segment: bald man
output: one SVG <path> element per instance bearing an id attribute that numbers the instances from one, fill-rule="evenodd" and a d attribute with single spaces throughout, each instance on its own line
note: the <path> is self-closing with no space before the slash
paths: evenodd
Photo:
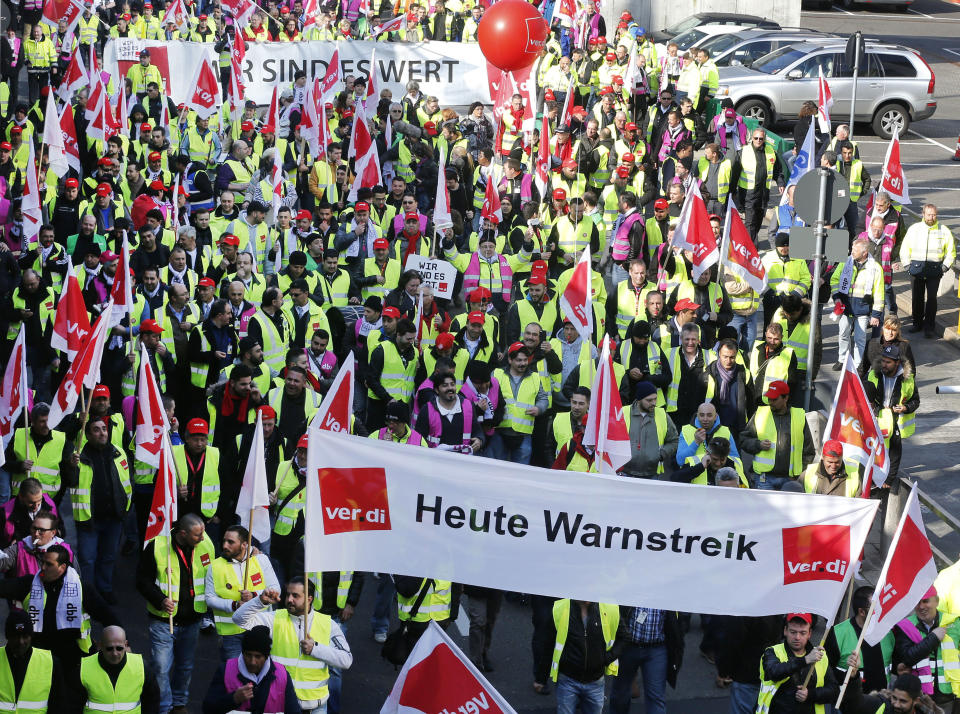
<path id="1" fill-rule="evenodd" d="M 733 437 L 728 428 L 721 425 L 715 406 L 709 402 L 705 402 L 698 407 L 697 414 L 689 424 L 684 425 L 680 431 L 676 460 L 678 466 L 683 467 L 690 457 L 694 457 L 698 463 L 705 454 L 705 445 L 714 437 L 726 438 L 730 443 L 730 451 L 729 456 L 733 459 L 740 459 L 739 453 Z"/>
<path id="2" fill-rule="evenodd" d="M 155 714 L 159 712 L 160 694 L 155 673 L 148 668 L 142 655 L 131 653 L 125 631 L 119 626 L 104 627 L 99 644 L 99 652 L 82 658 L 79 674 L 80 682 L 79 690 L 86 708 L 103 710 L 117 701 L 139 701 L 141 714 Z M 121 675 L 125 675 L 121 690 L 116 689 Z"/>

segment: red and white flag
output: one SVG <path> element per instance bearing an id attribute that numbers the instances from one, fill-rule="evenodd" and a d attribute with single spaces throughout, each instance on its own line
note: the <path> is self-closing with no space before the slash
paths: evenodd
<path id="1" fill-rule="evenodd" d="M 233 17 L 236 25 L 242 27 L 248 24 L 250 19 L 256 11 L 257 7 L 251 0 L 222 0 L 221 7 Z"/>
<path id="2" fill-rule="evenodd" d="M 560 299 L 561 317 L 570 320 L 582 338 L 588 342 L 593 342 L 594 316 L 592 302 L 592 280 L 591 255 L 589 249 L 584 249 L 574 269 L 570 279 Z"/>
<path id="3" fill-rule="evenodd" d="M 334 94 L 341 83 L 339 49 L 334 50 L 328 65 L 327 70 L 320 83 L 320 95 L 317 101 L 324 102 Z"/>
<path id="4" fill-rule="evenodd" d="M 93 122 L 98 120 L 103 110 L 103 103 L 107 97 L 107 92 L 101 77 L 98 72 L 91 71 L 89 79 L 90 85 L 90 90 L 88 98 L 84 108 L 85 114 L 85 118 L 89 121 Z"/>
<path id="5" fill-rule="evenodd" d="M 125 230 L 121 247 L 121 251 L 111 291 L 112 314 L 110 319 L 111 327 L 119 325 L 125 315 L 132 315 L 133 311 L 132 283 L 130 272 L 130 253 L 129 240 Z"/>
<path id="6" fill-rule="evenodd" d="M 538 190 L 541 196 L 547 196 L 547 188 L 551 166 L 550 143 L 550 129 L 548 117 L 544 114 L 541 125 L 538 150 L 535 163 L 534 179 Z"/>
<path id="7" fill-rule="evenodd" d="M 698 183 L 694 182 L 686 196 L 674 235 L 673 245 L 692 252 L 691 261 L 693 265 L 692 277 L 695 282 L 706 270 L 719 261 L 719 252 L 703 199 L 699 191 Z"/>
<path id="8" fill-rule="evenodd" d="M 24 169 L 25 179 L 21 201 L 22 223 L 23 231 L 22 238 L 23 244 L 29 248 L 38 242 L 38 236 L 43 220 L 36 161 L 33 140 L 29 142 L 27 163 Z"/>
<path id="9" fill-rule="evenodd" d="M 184 0 L 173 0 L 167 7 L 161 22 L 161 26 L 165 28 L 169 22 L 173 22 L 177 29 L 182 32 L 189 31 L 189 14 Z"/>
<path id="10" fill-rule="evenodd" d="M 236 511 L 240 524 L 248 529 L 254 538 L 262 543 L 269 539 L 271 531 L 269 509 L 269 494 L 267 482 L 262 421 L 262 414 L 258 413 L 253 439 L 246 465 L 243 479 L 236 506 Z"/>
<path id="11" fill-rule="evenodd" d="M 728 246 L 726 258 L 723 265 L 745 282 L 759 294 L 765 291 L 767 284 L 767 278 L 766 271 L 756 248 L 738 212 L 733 208 L 733 202 L 728 200 L 726 221 L 724 227 L 724 243 Z"/>
<path id="12" fill-rule="evenodd" d="M 631 459 L 630 437 L 623 414 L 623 406 L 619 393 L 619 387 L 614 372 L 609 338 L 604 338 L 598 367 L 591 386 L 591 402 L 582 442 L 583 446 L 595 446 L 597 454 L 595 462 L 600 473 L 614 474 Z"/>
<path id="13" fill-rule="evenodd" d="M 830 110 L 834 102 L 830 89 L 822 70 L 822 66 L 819 67 L 818 96 L 817 114 L 819 127 L 821 132 L 829 134 L 831 131 Z"/>
<path id="14" fill-rule="evenodd" d="M 363 187 L 372 188 L 382 183 L 377 146 L 370 133 L 367 123 L 363 104 L 356 104 L 349 153 L 349 157 L 355 157 L 354 168 L 356 177 L 351 187 L 347 201 L 356 202 L 358 190 Z"/>
<path id="15" fill-rule="evenodd" d="M 63 78 L 56 92 L 65 103 L 69 104 L 73 94 L 89 84 L 89 77 L 80 52 L 73 52 L 70 62 L 64 72 Z"/>
<path id="16" fill-rule="evenodd" d="M 446 183 L 445 176 L 446 154 L 445 149 L 441 147 L 438 166 L 439 166 L 433 221 L 435 227 L 440 230 L 453 226 L 449 203 L 449 195 Z"/>
<path id="17" fill-rule="evenodd" d="M 426 630 L 414 646 L 401 670 L 390 694 L 381 709 L 379 714 L 441 714 L 459 712 L 483 712 L 487 714 L 516 714 L 515 710 L 486 679 L 469 659 L 436 623 L 431 621 Z"/>
<path id="18" fill-rule="evenodd" d="M 208 118 L 217 111 L 221 94 L 218 78 L 208 60 L 204 58 L 200 62 L 194 75 L 193 86 L 193 91 L 188 97 L 186 104 L 187 108 L 195 111 L 200 118 Z"/>
<path id="19" fill-rule="evenodd" d="M 576 3 L 575 0 L 560 0 L 554 6 L 554 11 L 553 18 L 559 20 L 561 25 L 565 27 L 573 27 L 577 13 Z"/>
<path id="20" fill-rule="evenodd" d="M 27 381 L 26 350 L 25 339 L 25 325 L 22 323 L 5 368 L 3 380 L 0 384 L 0 439 L 4 450 L 12 437 L 22 410 L 26 407 L 29 397 L 29 389 Z M 0 459 L 4 458 L 0 451 Z"/>
<path id="21" fill-rule="evenodd" d="M 365 107 L 368 107 L 368 101 L 373 97 L 372 106 L 372 110 L 375 114 L 378 98 L 379 90 L 377 86 L 377 77 L 375 51 L 375 47 L 371 51 L 370 67 L 368 77 L 366 94 L 364 98 Z"/>
<path id="22" fill-rule="evenodd" d="M 68 28 L 67 35 L 68 37 L 73 34 L 74 29 L 84 10 L 83 4 L 77 0 L 44 0 L 41 21 L 49 25 L 53 28 L 57 28 L 60 20 L 66 19 Z"/>
<path id="23" fill-rule="evenodd" d="M 130 130 L 128 112 L 128 105 L 125 84 L 121 84 L 117 97 L 117 102 L 115 114 L 116 122 L 115 124 L 117 133 L 129 138 Z"/>
<path id="24" fill-rule="evenodd" d="M 481 218 L 490 220 L 495 224 L 499 224 L 503 219 L 501 203 L 494 176 L 493 165 L 491 164 L 488 169 L 488 173 L 484 199 L 481 210 Z"/>
<path id="25" fill-rule="evenodd" d="M 901 160 L 900 149 L 899 131 L 895 128 L 884 161 L 882 172 L 882 178 L 880 184 L 880 190 L 886 191 L 893 201 L 902 204 L 910 204 L 909 190 L 907 181 Z"/>
<path id="26" fill-rule="evenodd" d="M 306 0 L 303 6 L 303 24 L 302 31 L 318 23 L 319 18 L 321 11 L 319 0 Z"/>
<path id="27" fill-rule="evenodd" d="M 172 526 L 178 518 L 177 510 L 178 482 L 175 469 L 175 464 L 169 434 L 165 429 L 161 436 L 161 446 L 158 462 L 158 470 L 154 486 L 154 491 L 146 528 L 144 545 L 159 536 L 170 537 Z"/>
<path id="28" fill-rule="evenodd" d="M 71 261 L 68 255 L 67 270 L 60 296 L 56 309 L 50 341 L 51 347 L 65 353 L 68 361 L 73 361 L 92 331 L 82 292 Z"/>
<path id="29" fill-rule="evenodd" d="M 375 28 L 370 34 L 370 38 L 374 39 L 385 32 L 390 32 L 397 31 L 404 25 L 405 15 L 401 14 L 388 20 Z"/>
<path id="30" fill-rule="evenodd" d="M 833 405 L 824 430 L 824 442 L 831 439 L 840 441 L 843 445 L 844 459 L 853 462 L 868 466 L 873 456 L 872 475 L 874 487 L 883 486 L 889 472 L 888 456 L 882 433 L 853 362 L 852 355 L 848 355 L 847 362 L 839 379 Z"/>
<path id="31" fill-rule="evenodd" d="M 310 429 L 349 433 L 353 411 L 355 359 L 353 353 L 349 353 L 315 415 L 310 422 Z"/>
<path id="32" fill-rule="evenodd" d="M 300 125 L 300 133 L 308 145 L 310 154 L 315 160 L 319 157 L 321 129 L 320 122 L 320 115 L 323 110 L 323 104 L 317 102 L 319 91 L 319 79 L 315 78 L 313 84 L 307 84 L 304 100 L 304 109 Z"/>
<path id="33" fill-rule="evenodd" d="M 900 621 L 909 616 L 937 578 L 937 570 L 931 546 L 925 531 L 916 488 L 912 488 L 881 572 L 873 599 L 873 616 L 865 627 L 864 640 L 873 647 Z"/>
<path id="34" fill-rule="evenodd" d="M 74 110 L 70 104 L 66 104 L 60 117 L 60 133 L 61 133 L 64 155 L 69 168 L 74 170 L 79 174 L 81 171 L 81 164 L 77 132 L 74 117 Z"/>
<path id="35" fill-rule="evenodd" d="M 72 362 L 59 386 L 56 394 L 50 406 L 48 421 L 50 428 L 55 428 L 66 416 L 74 411 L 82 387 L 93 389 L 100 380 L 102 355 L 109 331 L 110 315 L 112 308 L 111 300 L 104 311 L 95 323 L 91 337 L 83 346 L 76 359 Z"/>
<path id="36" fill-rule="evenodd" d="M 283 153 L 279 149 L 275 147 L 274 154 L 274 163 L 271 170 L 272 188 L 272 211 L 275 222 L 277 219 L 277 215 L 285 195 L 285 188 L 284 186 L 285 174 L 283 166 Z"/>
<path id="37" fill-rule="evenodd" d="M 155 468 L 159 468 L 163 437 L 170 427 L 163 405 L 160 389 L 149 360 L 149 355 L 145 347 L 141 346 L 137 391 L 135 426 L 136 459 Z"/>

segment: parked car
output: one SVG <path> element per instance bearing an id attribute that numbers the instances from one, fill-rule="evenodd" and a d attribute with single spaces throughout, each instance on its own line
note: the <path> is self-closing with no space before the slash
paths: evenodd
<path id="1" fill-rule="evenodd" d="M 744 28 L 752 28 L 779 29 L 780 25 L 773 21 L 757 16 L 733 13 L 711 12 L 702 12 L 690 16 L 664 29 L 650 33 L 655 43 L 664 42 L 688 30 L 701 25 L 710 24 L 717 25 L 722 24 L 738 26 Z"/>
<path id="2" fill-rule="evenodd" d="M 742 29 L 734 25 L 718 25 L 710 24 L 695 27 L 685 31 L 663 43 L 656 43 L 655 47 L 659 56 L 666 53 L 668 44 L 677 43 L 680 54 L 693 47 L 699 47 L 705 42 L 715 37 L 733 34 Z"/>
<path id="3" fill-rule="evenodd" d="M 846 120 L 850 114 L 853 69 L 845 60 L 845 39 L 817 41 L 806 41 L 782 47 L 754 61 L 749 67 L 729 66 L 720 69 L 719 99 L 730 98 L 739 113 L 767 125 L 796 119 L 803 101 L 816 100 L 818 93 L 818 77 L 821 69 L 830 86 L 834 102 L 831 113 Z M 859 69 L 855 121 L 871 122 L 874 132 L 881 138 L 888 139 L 896 128 L 902 136 L 913 122 L 931 117 L 938 107 L 934 96 L 935 76 L 931 67 L 917 52 L 905 46 L 866 42 L 866 65 Z"/>
<path id="4" fill-rule="evenodd" d="M 801 29 L 779 30 L 749 29 L 730 34 L 716 35 L 701 42 L 698 46 L 709 51 L 711 57 L 718 67 L 734 65 L 750 66 L 752 62 L 781 47 L 809 40 L 837 38 L 837 36 L 813 30 Z"/>

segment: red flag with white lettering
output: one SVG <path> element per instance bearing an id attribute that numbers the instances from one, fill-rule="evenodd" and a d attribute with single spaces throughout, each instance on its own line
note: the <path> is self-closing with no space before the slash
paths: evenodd
<path id="1" fill-rule="evenodd" d="M 320 96 L 318 100 L 325 102 L 336 90 L 339 85 L 341 79 L 340 72 L 339 49 L 337 47 L 332 55 L 325 74 L 320 83 Z"/>
<path id="2" fill-rule="evenodd" d="M 316 429 L 349 433 L 353 411 L 355 361 L 353 353 L 349 353 L 320 406 L 310 423 L 311 430 Z"/>
<path id="3" fill-rule="evenodd" d="M 873 463 L 872 474 L 874 487 L 882 486 L 889 472 L 888 456 L 882 433 L 853 362 L 852 356 L 848 354 L 848 359 L 839 379 L 833 405 L 824 432 L 824 441 L 833 439 L 843 443 L 844 459 L 867 466 L 873 453 Z"/>
<path id="4" fill-rule="evenodd" d="M 698 183 L 694 182 L 686 196 L 674 235 L 673 245 L 692 252 L 691 261 L 693 265 L 692 277 L 695 282 L 708 269 L 719 261 L 719 252 L 703 199 L 699 191 Z"/>
<path id="5" fill-rule="evenodd" d="M 379 714 L 430 714 L 468 711 L 489 714 L 516 714 L 515 710 L 486 679 L 443 630 L 432 620 L 411 651 L 386 701 Z"/>
<path id="6" fill-rule="evenodd" d="M 33 141 L 29 141 L 27 163 L 23 170 L 25 178 L 21 202 L 22 226 L 22 242 L 28 249 L 38 242 L 37 238 L 43 221 L 34 145 Z"/>
<path id="7" fill-rule="evenodd" d="M 111 326 L 119 325 L 124 315 L 132 315 L 133 306 L 132 289 L 132 284 L 130 272 L 130 252 L 128 235 L 124 232 L 117 268 L 111 290 L 111 299 L 113 306 L 111 320 Z"/>
<path id="8" fill-rule="evenodd" d="M 82 293 L 71 261 L 68 256 L 66 274 L 59 301 L 56 308 L 50 343 L 51 347 L 67 354 L 67 359 L 72 362 L 91 333 L 91 326 Z"/>
<path id="9" fill-rule="evenodd" d="M 896 533 L 891 543 L 873 598 L 873 615 L 865 630 L 864 640 L 873 647 L 900 621 L 909 616 L 937 578 L 937 570 L 929 540 L 926 534 L 916 488 L 912 488 Z"/>
<path id="10" fill-rule="evenodd" d="M 247 25 L 250 19 L 256 11 L 257 7 L 251 0 L 222 0 L 221 5 L 222 9 L 227 12 L 234 18 L 235 23 L 239 28 Z"/>
<path id="11" fill-rule="evenodd" d="M 493 167 L 491 164 L 487 180 L 484 199 L 481 210 L 481 216 L 482 218 L 491 220 L 494 224 L 498 224 L 502 221 L 503 217 L 500 199 L 493 173 Z"/>
<path id="12" fill-rule="evenodd" d="M 135 438 L 136 444 L 135 459 L 154 467 L 159 467 L 163 434 L 170 428 L 163 405 L 160 389 L 154 372 L 150 365 L 146 348 L 142 346 L 138 378 L 136 407 Z"/>
<path id="13" fill-rule="evenodd" d="M 168 432 L 165 430 L 161 436 L 161 447 L 158 459 L 158 470 L 154 488 L 154 492 L 145 533 L 145 544 L 159 536 L 170 537 L 172 524 L 177 520 L 177 508 L 178 480 L 176 475 L 174 458 Z"/>
<path id="14" fill-rule="evenodd" d="M 887 192 L 892 200 L 902 204 L 911 204 L 907 181 L 901 161 L 899 131 L 895 128 L 888 148 L 883 167 L 880 189 Z"/>
<path id="15" fill-rule="evenodd" d="M 591 267 L 591 255 L 589 249 L 583 250 L 570 279 L 560 299 L 561 317 L 570 320 L 582 338 L 590 343 L 593 339 L 594 319 L 592 302 Z"/>
<path id="16" fill-rule="evenodd" d="M 82 388 L 93 389 L 100 380 L 102 356 L 107 337 L 113 303 L 110 301 L 94 325 L 92 334 L 68 369 L 50 406 L 48 421 L 50 428 L 55 428 L 65 416 L 73 411 Z"/>
<path id="17" fill-rule="evenodd" d="M 81 171 L 81 163 L 79 149 L 77 132 L 74 117 L 74 110 L 70 104 L 66 104 L 60 117 L 60 129 L 63 141 L 65 158 L 69 167 L 80 173 Z"/>
<path id="18" fill-rule="evenodd" d="M 382 183 L 378 151 L 368 127 L 363 104 L 356 104 L 352 135 L 348 155 L 355 158 L 354 169 L 356 175 L 347 199 L 352 202 L 357 201 L 357 193 L 360 188 L 371 188 Z"/>
<path id="19" fill-rule="evenodd" d="M 161 25 L 165 27 L 171 22 L 182 32 L 190 30 L 188 11 L 184 0 L 173 0 L 167 7 L 162 19 Z"/>
<path id="20" fill-rule="evenodd" d="M 724 265 L 733 273 L 745 282 L 759 294 L 765 291 L 767 283 L 766 271 L 757 250 L 738 212 L 734 209 L 732 201 L 728 201 L 726 221 L 724 227 L 724 240 L 728 247 Z"/>
<path id="21" fill-rule="evenodd" d="M 192 85 L 194 89 L 187 99 L 186 107 L 195 110 L 199 118 L 208 118 L 216 112 L 220 97 L 220 87 L 216 74 L 206 59 L 202 59 L 196 71 Z"/>
<path id="22" fill-rule="evenodd" d="M 630 437 L 623 414 L 623 407 L 614 370 L 610 339 L 604 337 L 598 368 L 591 385 L 592 400 L 582 442 L 584 446 L 595 446 L 597 454 L 596 462 L 599 472 L 613 475 L 631 459 Z"/>
<path id="23" fill-rule="evenodd" d="M 69 104 L 74 93 L 88 84 L 89 80 L 88 74 L 82 59 L 82 53 L 78 52 L 72 53 L 70 62 L 64 72 L 63 78 L 56 92 L 65 103 Z"/>
<path id="24" fill-rule="evenodd" d="M 29 396 L 29 388 L 27 384 L 26 350 L 25 339 L 25 324 L 22 323 L 8 359 L 0 389 L 0 439 L 4 451 L 12 437 L 21 411 L 27 403 Z M 0 451 L 0 459 L 3 459 L 2 449 Z"/>

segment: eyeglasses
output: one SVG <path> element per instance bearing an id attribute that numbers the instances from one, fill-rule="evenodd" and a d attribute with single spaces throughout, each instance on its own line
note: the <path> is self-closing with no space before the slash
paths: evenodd
<path id="1" fill-rule="evenodd" d="M 758 141 L 762 142 L 766 140 L 765 139 L 764 137 L 752 137 L 753 142 L 754 141 Z"/>
<path id="2" fill-rule="evenodd" d="M 42 533 L 54 531 L 56 529 L 50 528 L 44 528 L 37 526 L 31 526 L 29 531 L 36 533 Z"/>
<path id="3" fill-rule="evenodd" d="M 101 651 L 114 652 L 121 652 L 126 650 L 126 646 L 116 646 L 114 647 L 101 647 Z"/>

